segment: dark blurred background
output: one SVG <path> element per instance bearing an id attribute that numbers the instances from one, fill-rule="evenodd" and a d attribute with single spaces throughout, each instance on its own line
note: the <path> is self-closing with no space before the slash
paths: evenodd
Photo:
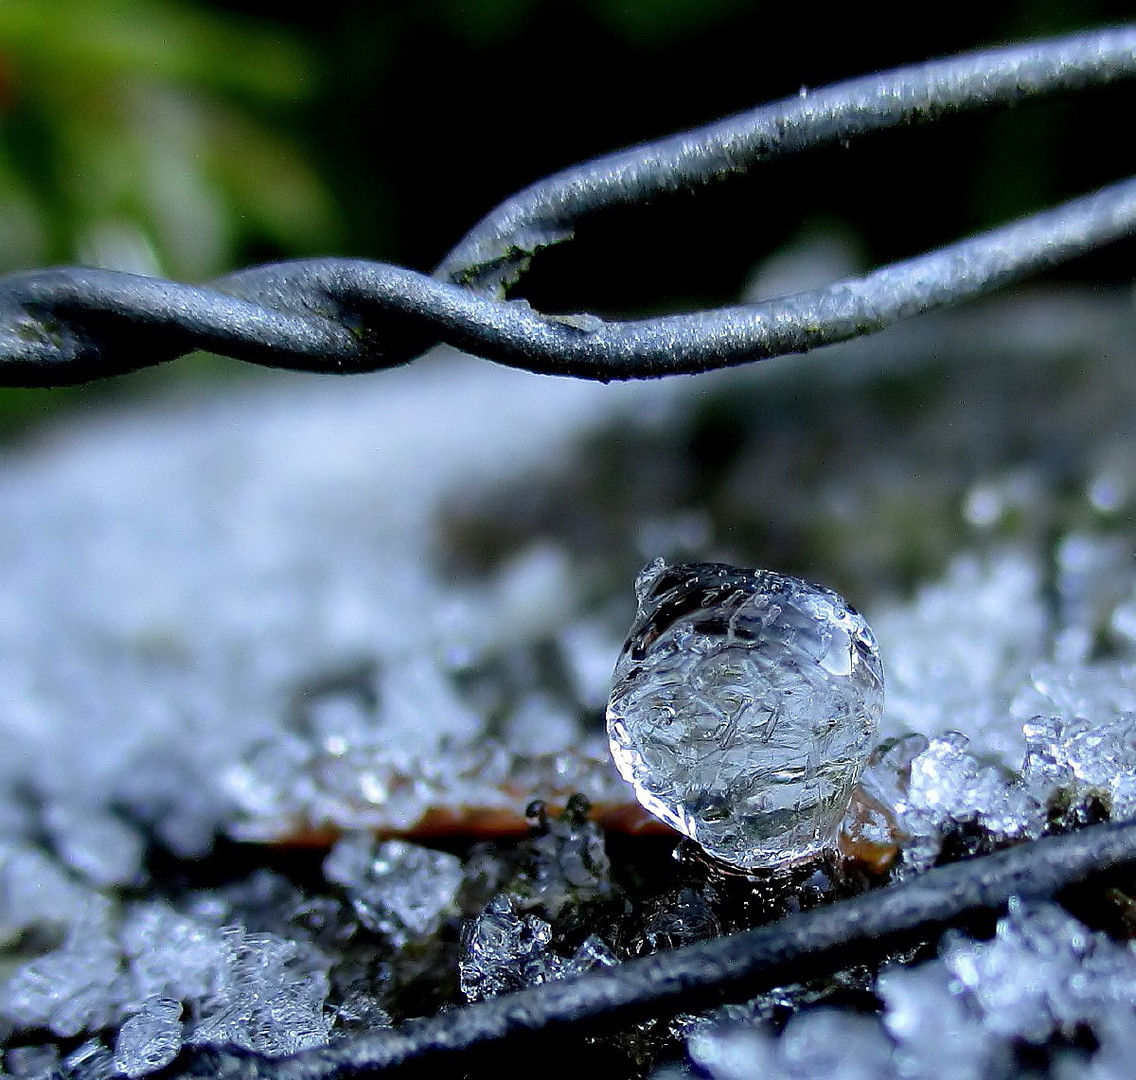
<path id="1" fill-rule="evenodd" d="M 1133 5 L 1107 0 L 1041 0 L 915 8 L 909 4 L 848 4 L 817 8 L 755 0 L 330 0 L 288 7 L 266 0 L 4 0 L 0 5 L 0 271 L 81 262 L 198 281 L 255 261 L 328 253 L 372 257 L 428 270 L 481 215 L 518 187 L 575 161 L 845 77 L 970 49 L 1119 22 L 1134 16 Z M 734 301 L 762 257 L 805 236 L 836 236 L 867 265 L 902 257 L 1136 172 L 1131 118 L 1136 112 L 1136 83 L 863 139 L 850 146 L 803 155 L 645 210 L 614 213 L 588 223 L 575 242 L 541 254 L 519 291 L 541 308 L 633 314 Z M 1103 284 L 1132 281 L 1136 242 L 1128 240 L 1061 268 L 1052 278 Z M 107 390 L 0 394 L 0 432 L 11 435 L 56 406 L 108 392 Z M 163 374 L 114 380 L 114 393 L 193 373 L 215 377 L 224 367 L 200 361 Z"/>

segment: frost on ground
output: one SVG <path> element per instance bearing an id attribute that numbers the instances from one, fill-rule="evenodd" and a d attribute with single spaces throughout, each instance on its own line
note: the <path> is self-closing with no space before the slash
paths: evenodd
<path id="1" fill-rule="evenodd" d="M 308 942 L 286 939 L 270 933 L 254 934 L 237 925 L 217 926 L 186 916 L 159 902 L 136 903 L 118 911 L 104 897 L 94 897 L 58 948 L 24 964 L 8 979 L 0 998 L 0 1015 L 13 1031 L 44 1031 L 61 1038 L 118 1028 L 114 1056 L 117 1069 L 131 1076 L 144 1074 L 172 1060 L 183 1041 L 227 1043 L 275 1055 L 325 1043 L 329 1025 L 324 1006 L 328 993 L 328 960 Z M 191 1014 L 183 1025 L 182 1004 L 189 1004 Z"/>
<path id="2" fill-rule="evenodd" d="M 875 810 L 854 828 L 896 855 L 888 873 L 898 878 L 954 858 L 1136 810 L 1136 431 L 1135 319 L 1124 303 L 1061 294 L 1016 300 L 913 325 L 880 338 L 748 371 L 635 387 L 585 387 L 444 356 L 375 377 L 332 382 L 300 376 L 233 384 L 222 400 L 177 402 L 58 427 L 0 455 L 0 1033 L 8 1075 L 76 1080 L 145 1075 L 169 1063 L 185 1045 L 228 1043 L 277 1056 L 469 1001 L 703 939 L 779 913 L 669 853 L 674 841 L 607 835 L 569 796 L 582 791 L 615 824 L 633 800 L 611 764 L 601 723 L 613 666 L 632 614 L 634 573 L 654 556 L 768 567 L 834 586 L 863 612 L 879 638 L 888 687 L 880 743 L 862 780 Z M 1123 1076 L 1132 1056 L 1136 974 L 1123 889 L 1091 911 L 1018 904 L 989 939 L 956 936 L 930 952 L 639 1032 L 609 1047 L 633 1076 L 657 1067 L 704 1076 Z M 501 841 L 535 798 L 549 803 L 528 840 Z M 822 902 L 836 885 L 817 873 L 786 904 Z M 279 839 L 316 844 L 314 851 L 255 847 Z"/>
<path id="3" fill-rule="evenodd" d="M 700 1075 L 716 1080 L 897 1080 L 960 1080 L 1008 1077 L 1022 1071 L 1029 1050 L 1062 1038 L 1069 1044 L 1053 1053 L 1052 1070 L 1054 1076 L 1121 1076 L 1122 1052 L 1132 1045 L 1131 1031 L 1136 1000 L 1136 949 L 1090 930 L 1055 904 L 1028 904 L 1018 901 L 998 924 L 994 939 L 978 942 L 959 934 L 944 941 L 939 958 L 915 965 L 885 967 L 875 985 L 883 1006 L 878 1016 L 849 1014 L 821 1006 L 796 1012 L 778 1036 L 767 1026 L 753 1023 L 702 1024 L 688 1038 L 689 1057 Z M 1101 1041 L 1095 1054 L 1074 1043 L 1076 1035 L 1091 1029 Z"/>

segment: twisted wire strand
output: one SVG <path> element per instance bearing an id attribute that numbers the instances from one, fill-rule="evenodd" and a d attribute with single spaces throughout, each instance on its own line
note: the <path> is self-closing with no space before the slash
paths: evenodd
<path id="1" fill-rule="evenodd" d="M 267 366 L 340 373 L 371 371 L 404 363 L 441 342 L 488 359 L 532 371 L 606 381 L 698 372 L 806 350 L 884 328 L 901 319 L 979 295 L 1136 230 L 1136 177 L 986 233 L 825 288 L 749 305 L 635 321 L 605 321 L 593 315 L 541 315 L 523 302 L 499 299 L 537 249 L 570 236 L 573 222 L 606 206 L 641 202 L 794 151 L 963 109 L 1011 103 L 1032 94 L 1071 90 L 1136 75 L 1136 25 L 978 53 L 845 82 L 571 168 L 518 193 L 478 224 L 431 275 L 367 260 L 309 259 L 251 268 L 199 287 L 104 270 L 74 269 L 41 270 L 0 278 L 0 384 L 25 387 L 70 384 L 162 363 L 199 347 Z"/>
<path id="2" fill-rule="evenodd" d="M 464 237 L 440 265 L 435 275 L 498 297 L 522 274 L 535 250 L 571 237 L 576 220 L 610 206 L 644 202 L 665 193 L 700 186 L 779 156 L 846 141 L 872 131 L 933 120 L 949 112 L 1012 104 L 1028 96 L 1100 85 L 1136 73 L 1136 27 L 1131 26 L 967 54 L 849 80 L 759 107 L 653 143 L 646 143 L 570 167 L 522 190 L 493 210 Z"/>
<path id="3" fill-rule="evenodd" d="M 592 1035 L 649 1016 L 666 1016 L 728 1000 L 741 1000 L 762 990 L 831 972 L 917 939 L 933 937 L 975 913 L 1001 911 L 1012 897 L 1047 898 L 1082 882 L 1115 874 L 1136 864 L 1136 823 L 1096 825 L 1068 835 L 1039 839 L 1002 852 L 935 868 L 906 882 L 785 918 L 777 923 L 622 963 L 616 967 L 504 995 L 431 1017 L 276 1060 L 221 1050 L 189 1051 L 155 1080 L 208 1076 L 244 1080 L 336 1080 L 409 1067 L 430 1069 L 453 1056 L 510 1049 L 533 1036 Z"/>

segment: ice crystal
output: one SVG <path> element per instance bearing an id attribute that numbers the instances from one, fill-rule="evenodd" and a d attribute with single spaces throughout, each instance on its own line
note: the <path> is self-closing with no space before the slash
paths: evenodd
<path id="1" fill-rule="evenodd" d="M 26 1080 L 47 1080 L 55 1074 L 60 1061 L 60 1055 L 58 1047 L 52 1044 L 15 1047 L 7 1051 L 4 1058 L 4 1067 L 8 1074 Z"/>
<path id="2" fill-rule="evenodd" d="M 460 960 L 461 990 L 469 1000 L 476 1000 L 549 980 L 560 975 L 561 959 L 550 950 L 551 926 L 547 921 L 531 914 L 518 915 L 511 896 L 501 894 L 492 899 L 481 914 L 466 924 L 462 936 L 462 952 Z"/>
<path id="3" fill-rule="evenodd" d="M 109 1080 L 117 1074 L 111 1053 L 100 1039 L 95 1038 L 83 1043 L 63 1060 L 62 1074 L 69 1080 Z"/>
<path id="4" fill-rule="evenodd" d="M 182 1043 L 181 1003 L 192 1006 L 186 1022 L 189 1042 L 226 1043 L 279 1055 L 326 1042 L 329 1022 L 323 1007 L 328 994 L 328 960 L 310 944 L 269 933 L 254 934 L 239 926 L 216 927 L 159 903 L 132 904 L 121 914 L 103 898 L 94 898 L 70 929 L 62 946 L 22 965 L 0 989 L 0 1018 L 19 1030 L 47 1029 L 62 1038 L 109 1029 L 125 1021 L 115 1052 L 118 1070 L 136 1076 L 160 1066 L 146 1062 L 171 1059 Z"/>
<path id="5" fill-rule="evenodd" d="M 62 946 L 23 965 L 0 990 L 0 1014 L 18 1028 L 47 1028 L 59 1037 L 72 1037 L 82 1032 L 100 1030 L 118 1019 L 122 977 L 121 952 L 109 918 L 109 904 L 104 900 L 91 900 L 81 918 L 72 925 Z"/>
<path id="6" fill-rule="evenodd" d="M 1045 812 L 1032 787 L 999 763 L 976 756 L 966 735 L 950 730 L 930 740 L 918 734 L 884 742 L 871 754 L 861 782 L 864 789 L 889 815 L 898 836 L 882 835 L 868 838 L 883 843 L 901 841 L 902 871 L 920 871 L 935 863 L 947 832 L 971 824 L 994 841 L 1013 840 L 1041 835 Z"/>
<path id="7" fill-rule="evenodd" d="M 734 1024 L 698 1029 L 690 1038 L 688 1048 L 691 1058 L 711 1080 L 887 1080 L 894 1075 L 891 1070 L 892 1045 L 875 1018 L 845 1014 L 835 1009 L 815 1008 L 791 1017 L 779 1039 L 758 1025 Z"/>
<path id="8" fill-rule="evenodd" d="M 219 987 L 201 1006 L 201 1017 L 189 1041 L 202 1044 L 230 1044 L 276 1057 L 326 1043 L 331 1020 L 323 1008 L 329 991 L 327 960 L 315 949 L 305 943 L 286 940 L 272 934 L 252 934 L 239 927 L 226 927 L 222 932 L 228 959 Z"/>
<path id="9" fill-rule="evenodd" d="M 340 840 L 325 861 L 324 871 L 327 878 L 344 886 L 360 921 L 370 930 L 384 934 L 396 947 L 428 936 L 437 930 L 443 919 L 453 908 L 463 878 L 460 860 L 455 856 L 403 841 L 393 840 L 376 844 L 373 838 L 363 834 L 352 834 Z"/>
<path id="10" fill-rule="evenodd" d="M 616 888 L 610 878 L 611 865 L 606 851 L 603 832 L 596 823 L 588 818 L 590 807 L 586 799 L 577 795 L 571 798 L 563 814 L 555 818 L 548 816 L 542 803 L 535 804 L 538 822 L 535 833 L 520 849 L 521 863 L 517 877 L 510 885 L 510 891 L 524 897 L 527 907 L 535 907 L 554 920 L 566 907 L 612 895 Z"/>
<path id="11" fill-rule="evenodd" d="M 1041 799 L 1050 798 L 1059 792 L 1070 798 L 1099 798 L 1103 800 L 1113 820 L 1129 820 L 1136 816 L 1136 712 L 1120 712 L 1094 721 L 1079 717 L 1068 720 L 1058 717 L 1035 717 L 1022 726 L 1028 744 L 1024 772 L 1026 781 Z"/>
<path id="12" fill-rule="evenodd" d="M 552 925 L 534 914 L 518 914 L 519 898 L 509 894 L 499 894 L 492 898 L 480 915 L 466 923 L 461 937 L 460 976 L 462 993 L 472 1001 L 552 980 L 579 975 L 601 967 L 610 967 L 618 961 L 606 943 L 596 935 L 589 935 L 569 959 L 560 955 L 551 948 Z"/>
<path id="13" fill-rule="evenodd" d="M 882 670 L 873 635 L 864 620 L 835 593 L 792 577 L 713 564 L 664 565 L 660 559 L 639 575 L 639 610 L 617 665 L 608 716 L 612 754 L 640 802 L 651 812 L 701 844 L 711 855 L 745 868 L 776 868 L 807 860 L 825 847 L 846 808 L 872 743 L 883 705 Z"/>
<path id="14" fill-rule="evenodd" d="M 120 1028 L 115 1046 L 114 1061 L 116 1070 L 131 1078 L 153 1072 L 172 1061 L 182 1046 L 181 1002 L 168 999 L 156 998 L 146 1001 L 138 1012 L 128 1018 Z"/>

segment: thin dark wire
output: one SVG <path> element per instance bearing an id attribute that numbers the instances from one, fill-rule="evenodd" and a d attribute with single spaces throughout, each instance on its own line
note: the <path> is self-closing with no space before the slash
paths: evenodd
<path id="1" fill-rule="evenodd" d="M 1100 85 L 1133 74 L 1136 57 L 1136 28 L 1128 27 L 964 55 L 850 80 L 772 103 L 654 143 L 647 143 L 568 168 L 513 195 L 480 221 L 443 261 L 435 275 L 498 297 L 523 273 L 533 252 L 572 236 L 572 225 L 584 216 L 612 206 L 643 203 L 663 193 L 692 188 L 788 153 L 843 142 L 871 131 L 933 120 L 945 113 L 1014 103 L 1028 96 Z"/>
<path id="2" fill-rule="evenodd" d="M 158 364 L 199 347 L 268 366 L 341 373 L 370 371 L 406 362 L 440 341 L 516 368 L 600 380 L 643 378 L 702 371 L 809 349 L 874 331 L 907 317 L 978 295 L 1136 230 L 1136 178 L 990 232 L 826 288 L 762 303 L 633 322 L 605 322 L 595 316 L 544 316 L 522 303 L 486 298 L 522 271 L 533 250 L 570 235 L 571 222 L 604 206 L 636 202 L 748 167 L 775 155 L 965 108 L 1008 103 L 1032 94 L 1074 89 L 1136 74 L 1136 26 L 964 56 L 847 82 L 575 167 L 516 195 L 478 225 L 444 262 L 435 277 L 364 260 L 316 259 L 251 268 L 201 288 L 103 270 L 62 269 L 17 274 L 0 281 L 0 384 L 49 386 L 80 382 Z"/>
<path id="3" fill-rule="evenodd" d="M 834 971 L 916 938 L 928 938 L 978 912 L 1000 911 L 1012 897 L 1047 898 L 1073 886 L 1136 864 L 1136 823 L 1094 826 L 1072 834 L 1042 839 L 999 853 L 939 867 L 900 884 L 789 917 L 774 925 L 721 937 L 560 982 L 553 982 L 278 1060 L 214 1050 L 189 1052 L 166 1071 L 165 1080 L 186 1076 L 271 1077 L 275 1080 L 335 1080 L 410 1066 L 431 1066 L 455 1055 L 504 1049 L 534 1036 L 597 1034 L 648 1016 L 667 1016 L 729 1000 L 739 1000 L 775 986 Z"/>

